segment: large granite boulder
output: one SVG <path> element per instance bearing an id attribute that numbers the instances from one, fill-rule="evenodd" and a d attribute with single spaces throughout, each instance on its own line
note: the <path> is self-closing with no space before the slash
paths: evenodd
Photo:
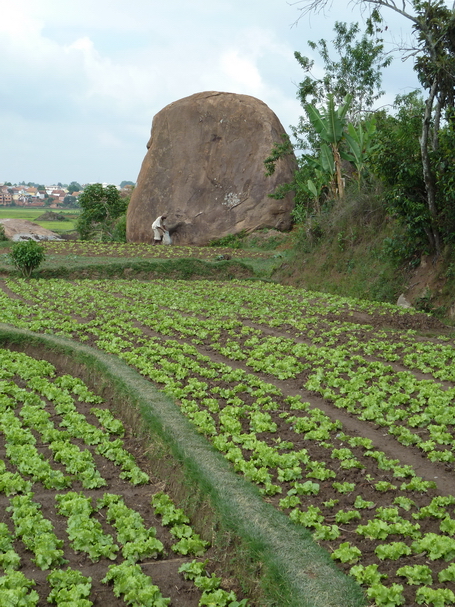
<path id="1" fill-rule="evenodd" d="M 267 227 L 283 230 L 290 229 L 293 200 L 291 193 L 280 201 L 268 197 L 278 185 L 291 180 L 297 165 L 294 157 L 280 158 L 273 176 L 266 178 L 263 161 L 270 155 L 273 144 L 282 141 L 281 136 L 285 131 L 279 120 L 266 104 L 251 96 L 218 92 L 204 92 L 195 94 L 170 104 L 155 115 L 144 161 L 128 208 L 127 219 L 127 241 L 132 242 L 149 242 L 153 240 L 152 223 L 157 216 L 166 214 L 173 244 L 186 244 L 203 245 L 213 239 L 236 233 Z"/>

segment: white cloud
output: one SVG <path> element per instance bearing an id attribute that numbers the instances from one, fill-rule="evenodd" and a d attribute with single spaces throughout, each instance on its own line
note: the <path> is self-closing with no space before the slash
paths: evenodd
<path id="1" fill-rule="evenodd" d="M 241 90 L 246 88 L 256 92 L 254 93 L 259 95 L 263 87 L 263 82 L 260 74 L 254 61 L 245 57 L 241 57 L 238 50 L 229 50 L 222 55 L 220 59 L 220 67 L 223 73 L 232 84 L 234 90 Z"/>
<path id="2" fill-rule="evenodd" d="M 265 102 L 278 116 L 285 127 L 297 123 L 301 110 L 295 96 L 302 72 L 292 54 L 296 49 L 307 55 L 306 40 L 331 39 L 335 19 L 352 22 L 360 18 L 346 9 L 347 0 L 333 7 L 329 18 L 315 17 L 291 27 L 298 15 L 296 7 L 283 0 L 219 0 L 209 3 L 205 0 L 99 0 L 1 0 L 0 42 L 2 97 L 0 124 L 3 139 L 9 143 L 0 150 L 0 181 L 118 181 L 136 178 L 143 158 L 153 116 L 168 103 L 200 91 L 216 90 L 253 95 Z M 404 77 L 398 81 L 389 80 L 391 86 L 406 86 Z M 412 74 L 410 64 L 401 68 Z"/>

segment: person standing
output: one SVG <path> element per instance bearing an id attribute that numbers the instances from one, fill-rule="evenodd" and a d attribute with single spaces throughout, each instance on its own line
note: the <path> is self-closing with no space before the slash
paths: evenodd
<path id="1" fill-rule="evenodd" d="M 154 245 L 162 244 L 164 235 L 166 231 L 166 227 L 164 221 L 168 215 L 164 214 L 156 218 L 152 225 L 152 229 L 154 234 Z"/>

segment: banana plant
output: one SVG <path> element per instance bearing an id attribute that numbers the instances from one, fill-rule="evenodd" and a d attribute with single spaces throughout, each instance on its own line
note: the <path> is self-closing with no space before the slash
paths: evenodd
<path id="1" fill-rule="evenodd" d="M 358 185 L 360 189 L 361 178 L 365 172 L 365 168 L 371 154 L 379 146 L 373 143 L 376 132 L 376 123 L 374 117 L 369 120 L 361 123 L 356 127 L 350 123 L 347 126 L 347 131 L 345 137 L 348 147 L 348 151 L 341 155 L 343 158 L 353 163 L 356 169 Z"/>
<path id="2" fill-rule="evenodd" d="M 296 175 L 296 180 L 301 190 L 312 197 L 316 214 L 320 214 L 320 200 L 323 189 L 329 180 L 329 186 L 333 183 L 334 167 L 333 158 L 327 145 L 323 144 L 320 155 L 318 159 L 310 156 L 306 157 L 307 162 L 311 166 L 313 174 L 312 178 L 306 179 L 299 178 L 299 174 Z M 324 154 L 322 151 L 325 148 Z"/>
<path id="3" fill-rule="evenodd" d="M 320 110 L 313 105 L 309 103 L 305 105 L 305 110 L 310 121 L 313 127 L 321 139 L 320 161 L 322 166 L 333 167 L 332 186 L 336 196 L 341 199 L 344 195 L 344 182 L 342 177 L 340 145 L 345 136 L 345 132 L 347 121 L 346 116 L 353 99 L 352 95 L 346 95 L 342 104 L 336 109 L 333 95 L 329 95 L 326 108 Z"/>

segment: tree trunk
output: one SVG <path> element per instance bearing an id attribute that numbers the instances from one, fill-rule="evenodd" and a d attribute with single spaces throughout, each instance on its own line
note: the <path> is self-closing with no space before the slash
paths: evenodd
<path id="1" fill-rule="evenodd" d="M 433 130 L 432 147 L 432 151 L 435 152 L 439 149 L 439 134 L 441 118 L 441 102 L 438 100 L 435 107 L 434 121 Z"/>
<path id="2" fill-rule="evenodd" d="M 331 143 L 334 160 L 336 176 L 337 193 L 339 199 L 344 199 L 344 182 L 342 177 L 341 166 L 341 158 L 339 150 L 337 144 Z"/>
<path id="3" fill-rule="evenodd" d="M 427 200 L 430 216 L 430 228 L 434 238 L 434 245 L 436 250 L 436 254 L 439 255 L 441 251 L 441 240 L 437 224 L 436 193 L 436 186 L 431 164 L 429 149 L 429 140 L 433 105 L 436 94 L 438 83 L 436 77 L 431 87 L 429 95 L 425 103 L 425 112 L 422 127 L 420 142 L 423 174 L 427 196 Z"/>

